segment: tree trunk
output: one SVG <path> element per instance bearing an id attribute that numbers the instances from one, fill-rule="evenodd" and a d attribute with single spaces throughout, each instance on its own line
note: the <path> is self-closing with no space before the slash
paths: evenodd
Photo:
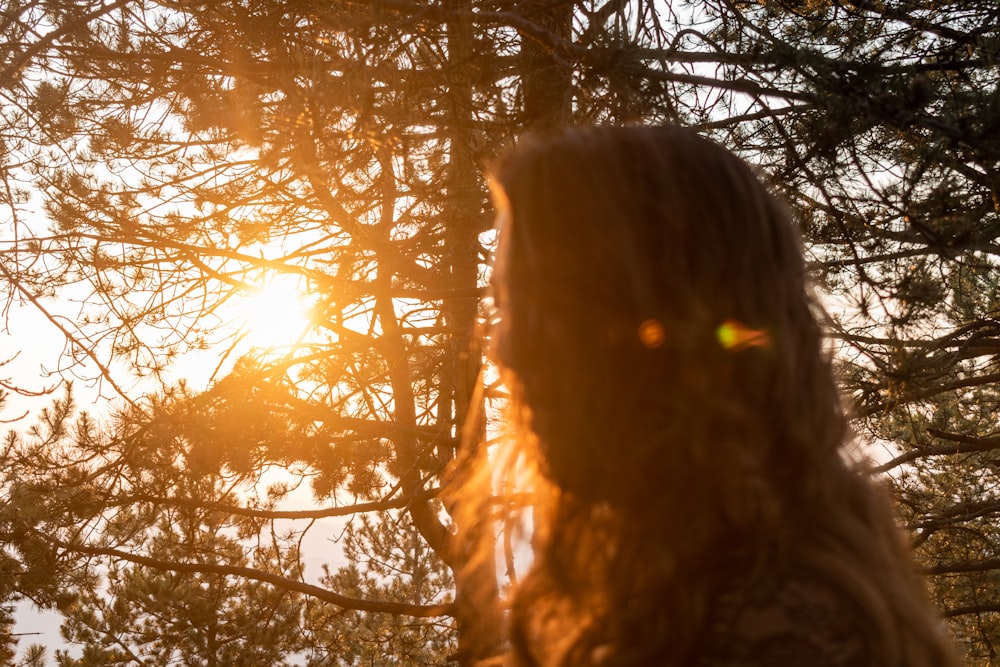
<path id="1" fill-rule="evenodd" d="M 569 45 L 572 39 L 572 22 L 575 2 L 571 0 L 549 0 L 532 5 L 531 21 L 539 28 L 539 35 L 522 34 L 521 59 L 524 67 L 521 74 L 526 125 L 529 129 L 541 129 L 568 124 L 572 118 L 572 67 L 563 47 Z"/>
<path id="2" fill-rule="evenodd" d="M 472 74 L 476 56 L 473 35 L 472 8 L 470 0 L 449 0 L 446 4 L 450 14 L 447 23 L 450 115 L 449 130 L 450 148 L 447 185 L 449 191 L 445 241 L 450 262 L 450 279 L 456 294 L 467 294 L 478 285 L 480 235 L 483 220 L 479 166 L 475 150 Z M 459 634 L 458 658 L 461 664 L 470 666 L 502 652 L 502 628 L 496 567 L 493 557 L 480 558 L 480 545 L 489 543 L 493 533 L 489 507 L 468 496 L 473 489 L 460 490 L 457 502 L 468 502 L 485 510 L 477 516 L 457 508 L 459 520 L 472 521 L 474 526 L 463 525 L 458 537 L 465 543 L 454 545 L 453 556 L 456 587 L 455 612 Z M 454 332 L 454 344 L 447 352 L 452 382 L 451 398 L 457 437 L 464 431 L 477 435 L 461 444 L 473 450 L 460 453 L 464 469 L 455 481 L 461 484 L 467 477 L 487 480 L 478 491 L 488 497 L 490 474 L 476 474 L 490 464 L 480 444 L 485 440 L 485 424 L 464 424 L 469 419 L 480 420 L 483 396 L 476 391 L 482 358 L 475 330 L 478 296 L 453 297 L 446 305 L 445 311 L 449 326 Z"/>

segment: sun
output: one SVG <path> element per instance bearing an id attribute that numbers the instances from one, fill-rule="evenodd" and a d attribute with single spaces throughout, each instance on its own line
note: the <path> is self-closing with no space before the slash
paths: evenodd
<path id="1" fill-rule="evenodd" d="M 310 327 L 311 323 L 307 304 L 300 277 L 291 275 L 275 275 L 268 278 L 266 282 L 252 289 L 242 300 L 241 307 L 243 313 L 242 338 L 253 347 L 260 349 L 277 349 L 290 347 L 300 342 Z"/>

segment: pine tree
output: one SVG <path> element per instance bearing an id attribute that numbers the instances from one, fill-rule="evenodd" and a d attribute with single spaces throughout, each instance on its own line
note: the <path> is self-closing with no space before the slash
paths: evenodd
<path id="1" fill-rule="evenodd" d="M 215 1 L 9 2 L 0 27 L 7 57 L 0 65 L 3 211 L 11 230 L 0 257 L 8 299 L 37 309 L 67 341 L 54 367 L 95 382 L 124 405 L 118 424 L 77 426 L 49 414 L 46 431 L 9 445 L 5 473 L 10 509 L 1 514 L 19 593 L 59 603 L 63 595 L 91 584 L 78 564 L 97 539 L 111 561 L 144 551 L 128 530 L 109 530 L 119 509 L 145 530 L 180 504 L 227 513 L 248 539 L 280 519 L 286 489 L 258 492 L 265 469 L 281 468 L 315 493 L 315 505 L 300 518 L 400 508 L 431 551 L 455 574 L 454 617 L 459 638 L 455 658 L 469 663 L 500 650 L 498 612 L 472 600 L 498 580 L 490 562 L 469 570 L 449 518 L 461 515 L 439 488 L 461 481 L 462 426 L 491 389 L 477 390 L 482 355 L 475 342 L 493 234 L 483 167 L 524 131 L 570 122 L 675 122 L 697 127 L 748 158 L 796 210 L 817 284 L 830 296 L 841 367 L 862 438 L 894 447 L 889 472 L 937 593 L 974 655 L 989 659 L 997 611 L 993 600 L 976 597 L 994 574 L 992 453 L 996 448 L 998 313 L 997 59 L 1000 55 L 1000 11 L 993 2 L 782 0 L 666 4 L 649 0 L 544 1 L 474 0 L 347 2 L 244 0 Z M 295 344 L 280 350 L 248 350 L 234 332 L 242 298 L 278 274 L 294 277 L 309 296 L 312 325 Z M 177 387 L 172 363 L 197 352 L 216 373 L 205 391 Z M 184 472 L 221 475 L 233 484 L 225 498 L 173 484 Z M 363 611 L 379 606 L 318 586 L 303 593 Z M 131 389 L 135 375 L 164 381 L 156 400 Z M 481 515 L 463 534 L 491 537 L 490 517 Z M 65 585 L 54 589 L 41 574 L 55 571 Z M 384 608 L 419 615 L 436 606 Z M 192 566 L 189 555 L 179 553 L 169 566 Z M 486 463 L 470 457 L 462 475 Z"/>

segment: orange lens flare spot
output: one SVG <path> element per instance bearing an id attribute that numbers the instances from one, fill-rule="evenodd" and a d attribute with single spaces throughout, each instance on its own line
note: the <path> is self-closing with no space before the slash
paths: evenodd
<path id="1" fill-rule="evenodd" d="M 739 351 L 755 347 L 766 347 L 770 345 L 770 338 L 766 331 L 748 327 L 737 320 L 726 320 L 716 330 L 716 339 L 722 347 L 729 351 Z"/>
<path id="2" fill-rule="evenodd" d="M 647 319 L 640 324 L 638 330 L 638 335 L 640 340 L 645 347 L 652 349 L 662 346 L 665 341 L 665 332 L 662 324 L 658 321 L 654 319 Z"/>

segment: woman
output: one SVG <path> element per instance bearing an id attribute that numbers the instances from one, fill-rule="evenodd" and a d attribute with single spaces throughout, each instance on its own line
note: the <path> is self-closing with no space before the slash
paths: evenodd
<path id="1" fill-rule="evenodd" d="M 937 615 L 929 608 L 883 498 L 866 476 L 844 460 L 849 434 L 804 269 L 801 248 L 786 209 L 767 192 L 745 163 L 718 146 L 678 126 L 573 130 L 523 144 L 501 163 L 493 175 L 501 228 L 494 282 L 498 317 L 494 351 L 513 393 L 522 453 L 537 469 L 533 568 L 513 594 L 510 641 L 513 664 L 530 666 L 669 665 L 945 666 L 956 664 Z"/>

